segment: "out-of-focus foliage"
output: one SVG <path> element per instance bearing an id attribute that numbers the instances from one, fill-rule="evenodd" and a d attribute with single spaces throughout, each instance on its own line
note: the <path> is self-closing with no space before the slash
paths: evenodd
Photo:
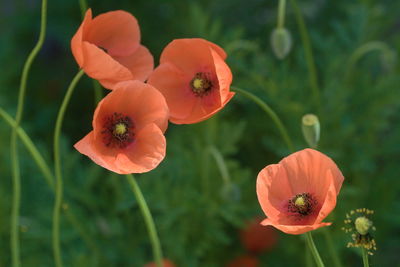
<path id="1" fill-rule="evenodd" d="M 400 166 L 400 68 L 397 60 L 400 47 L 400 1 L 335 1 L 317 0 L 299 1 L 311 38 L 321 90 L 321 109 L 317 110 L 312 98 L 304 52 L 294 14 L 289 0 L 285 26 L 291 31 L 293 46 L 285 60 L 276 60 L 270 46 L 270 33 L 276 27 L 277 1 L 248 0 L 194 1 L 121 0 L 117 1 L 88 1 L 95 14 L 118 9 L 128 10 L 137 17 L 141 27 L 142 41 L 158 58 L 164 46 L 174 38 L 203 37 L 221 45 L 228 52 L 228 62 L 234 74 L 234 84 L 259 96 L 275 109 L 288 129 L 297 149 L 306 148 L 301 131 L 301 117 L 307 113 L 317 113 L 321 123 L 321 139 L 319 149 L 333 158 L 341 169 L 346 179 L 338 199 L 337 207 L 327 220 L 335 222 L 328 230 L 332 232 L 334 246 L 347 266 L 360 265 L 359 250 L 344 248 L 350 237 L 341 232 L 345 211 L 365 206 L 376 211 L 374 220 L 378 250 L 371 259 L 373 266 L 388 266 L 397 260 L 400 247 Z M 221 266 L 245 252 L 239 241 L 239 231 L 249 219 L 262 214 L 255 195 L 255 182 L 258 171 L 266 165 L 277 162 L 289 152 L 271 120 L 255 105 L 238 94 L 218 115 L 208 121 L 193 125 L 170 125 L 167 134 L 168 147 L 166 160 L 154 171 L 137 177 L 155 219 L 165 255 L 179 266 Z M 66 205 L 62 220 L 62 248 L 65 266 L 141 266 L 152 259 L 150 243 L 137 203 L 123 176 L 114 175 L 102 169 L 73 149 L 72 145 L 90 131 L 94 100 L 92 81 L 86 77 L 79 84 L 68 109 L 63 129 L 62 147 Z M 52 136 L 56 113 L 69 82 L 78 70 L 70 51 L 69 42 L 81 20 L 78 0 L 49 1 L 48 30 L 45 45 L 34 64 L 29 78 L 23 126 L 48 161 L 52 165 Z M 19 0 L 2 3 L 0 9 L 0 106 L 14 115 L 21 68 L 38 35 L 40 16 L 40 1 Z M 53 194 L 22 144 L 20 156 L 22 173 L 21 246 L 23 266 L 53 266 L 51 247 L 51 218 Z M 11 199 L 11 180 L 9 153 L 10 128 L 4 121 L 0 121 L 0 266 L 10 266 L 9 223 Z M 264 266 L 293 266 L 306 265 L 305 246 L 301 237 L 281 234 L 276 248 L 261 257 Z M 224 157 L 232 183 L 224 183 L 210 147 L 215 148 Z M 322 231 L 317 229 L 314 236 L 325 262 L 331 261 Z M 383 43 L 384 50 L 365 50 L 365 45 L 377 41 Z"/>

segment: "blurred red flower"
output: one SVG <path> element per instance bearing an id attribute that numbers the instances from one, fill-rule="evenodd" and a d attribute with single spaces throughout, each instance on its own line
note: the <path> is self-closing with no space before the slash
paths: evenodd
<path id="1" fill-rule="evenodd" d="M 164 259 L 162 263 L 163 263 L 163 267 L 176 267 L 176 266 L 173 262 L 168 259 Z M 157 264 L 155 262 L 152 262 L 147 264 L 143 267 L 157 267 Z"/>
<path id="2" fill-rule="evenodd" d="M 271 249 L 276 245 L 278 237 L 278 233 L 273 227 L 269 226 L 263 226 L 260 224 L 263 218 L 255 218 L 247 224 L 246 228 L 241 231 L 240 236 L 241 241 L 243 245 L 248 252 L 255 253 L 259 253 L 267 251 Z"/>
<path id="3" fill-rule="evenodd" d="M 105 88 L 111 89 L 117 83 L 121 81 L 134 80 L 145 81 L 152 71 L 154 66 L 153 57 L 146 47 L 140 45 L 140 31 L 137 20 L 134 16 L 127 12 L 120 10 L 104 13 L 92 19 L 92 12 L 89 8 L 81 25 L 71 41 L 71 46 L 72 52 L 78 64 L 85 72 L 89 76 L 99 81 Z"/>
<path id="4" fill-rule="evenodd" d="M 241 256 L 233 260 L 226 265 L 226 267 L 258 267 L 259 265 L 259 261 L 256 257 L 248 255 L 243 255 L 245 256 Z"/>

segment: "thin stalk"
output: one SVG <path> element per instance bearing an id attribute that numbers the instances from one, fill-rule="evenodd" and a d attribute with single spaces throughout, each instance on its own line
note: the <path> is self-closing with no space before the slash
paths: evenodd
<path id="1" fill-rule="evenodd" d="M 324 265 L 317 249 L 314 243 L 311 232 L 308 232 L 304 235 L 306 235 L 306 240 L 310 250 L 313 256 L 317 266 L 320 267 L 324 267 Z"/>
<path id="2" fill-rule="evenodd" d="M 369 262 L 367 250 L 364 248 L 362 248 L 363 265 L 365 267 L 369 267 Z"/>
<path id="3" fill-rule="evenodd" d="M 282 28 L 284 27 L 285 15 L 286 0 L 279 0 L 278 13 L 277 24 L 277 28 Z"/>
<path id="4" fill-rule="evenodd" d="M 84 18 L 86 10 L 87 10 L 87 5 L 86 0 L 79 0 L 79 2 L 81 13 L 82 18 Z"/>
<path id="5" fill-rule="evenodd" d="M 39 168 L 41 172 L 47 183 L 54 193 L 54 177 L 52 172 L 49 166 L 42 155 L 37 148 L 30 138 L 26 133 L 22 127 L 18 127 L 17 132 L 19 137 L 26 148 Z M 97 254 L 95 255 L 100 255 L 99 250 L 95 244 L 95 243 L 87 233 L 87 232 L 84 228 L 71 210 L 71 208 L 69 208 L 64 211 L 67 219 L 77 232 L 81 234 L 82 238 L 87 244 Z M 11 127 L 15 127 L 15 122 L 11 116 L 5 111 L 0 107 L 0 115 Z M 65 207 L 69 207 L 68 203 L 64 203 Z"/>
<path id="6" fill-rule="evenodd" d="M 158 267 L 162 267 L 162 261 L 163 257 L 159 238 L 158 237 L 154 221 L 151 214 L 143 195 L 138 184 L 133 175 L 130 174 L 126 175 L 127 179 L 136 198 L 140 209 L 144 218 L 144 219 L 150 239 L 152 245 L 154 260 Z"/>
<path id="7" fill-rule="evenodd" d="M 21 78 L 15 123 L 12 131 L 10 143 L 10 150 L 13 180 L 13 193 L 11 214 L 10 242 L 12 258 L 12 266 L 17 267 L 21 266 L 20 257 L 19 230 L 18 232 L 19 219 L 20 203 L 21 187 L 19 163 L 17 147 L 17 130 L 22 119 L 25 95 L 28 76 L 33 61 L 40 50 L 44 42 L 46 30 L 47 12 L 47 0 L 42 0 L 41 13 L 41 23 L 38 41 L 29 55 L 24 65 Z"/>
<path id="8" fill-rule="evenodd" d="M 315 62 L 309 36 L 301 11 L 297 4 L 297 0 L 291 0 L 291 3 L 294 9 L 295 14 L 298 27 L 300 32 L 307 64 L 309 75 L 309 79 L 310 85 L 314 99 L 316 105 L 319 110 L 321 110 L 320 96 L 320 92 L 318 79 Z"/>
<path id="9" fill-rule="evenodd" d="M 349 81 L 352 76 L 353 75 L 351 75 L 357 62 L 367 54 L 373 51 L 380 51 L 383 55 L 392 53 L 389 47 L 386 43 L 379 41 L 372 41 L 367 43 L 366 43 L 356 49 L 351 55 L 346 65 L 347 66 L 346 75 L 345 81 Z"/>
<path id="10" fill-rule="evenodd" d="M 331 232 L 326 228 L 328 227 L 324 227 L 323 230 L 328 248 L 331 258 L 335 267 L 342 267 L 342 264 L 335 249 L 333 244 Z"/>
<path id="11" fill-rule="evenodd" d="M 61 267 L 62 263 L 59 232 L 60 222 L 60 210 L 62 202 L 62 195 L 63 191 L 62 176 L 61 168 L 60 151 L 60 136 L 62 124 L 65 112 L 75 87 L 78 82 L 84 73 L 84 71 L 80 70 L 71 82 L 71 83 L 67 90 L 66 94 L 64 98 L 57 116 L 56 125 L 54 133 L 54 154 L 55 176 L 55 202 L 53 212 L 53 250 L 55 263 L 56 267 Z"/>
<path id="12" fill-rule="evenodd" d="M 287 131 L 285 127 L 282 123 L 280 119 L 271 107 L 270 107 L 263 101 L 259 98 L 253 94 L 237 87 L 231 87 L 232 90 L 237 92 L 240 93 L 253 101 L 261 107 L 273 121 L 277 127 L 282 137 L 287 145 L 290 152 L 294 152 L 294 147 Z"/>
<path id="13" fill-rule="evenodd" d="M 46 181 L 51 188 L 54 188 L 53 175 L 51 170 L 47 164 L 43 157 L 34 144 L 30 138 L 23 129 L 24 128 L 18 127 L 17 132 L 19 138 L 20 138 L 35 162 L 41 171 Z M 5 111 L 0 107 L 0 117 L 4 117 L 3 118 L 12 128 L 16 127 L 16 123 L 14 119 Z"/>

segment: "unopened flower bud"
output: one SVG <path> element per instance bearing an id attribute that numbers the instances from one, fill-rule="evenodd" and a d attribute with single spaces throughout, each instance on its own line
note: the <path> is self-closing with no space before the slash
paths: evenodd
<path id="1" fill-rule="evenodd" d="M 316 148 L 318 144 L 320 137 L 320 125 L 319 120 L 317 116 L 313 114 L 307 114 L 302 117 L 302 129 L 303 135 L 308 145 L 312 148 Z"/>
<path id="2" fill-rule="evenodd" d="M 286 57 L 289 52 L 290 52 L 292 44 L 292 39 L 289 31 L 285 28 L 275 28 L 272 33 L 271 36 L 271 41 L 272 49 L 275 55 L 278 59 L 282 59 Z"/>

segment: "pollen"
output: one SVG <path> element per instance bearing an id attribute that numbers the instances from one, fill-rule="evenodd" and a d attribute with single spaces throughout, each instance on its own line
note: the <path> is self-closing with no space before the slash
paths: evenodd
<path id="1" fill-rule="evenodd" d="M 191 79 L 190 86 L 192 91 L 196 96 L 201 97 L 205 96 L 205 95 L 209 94 L 213 87 L 212 83 L 209 77 L 209 74 L 201 72 L 197 73 L 196 73 L 192 80 Z"/>
<path id="2" fill-rule="evenodd" d="M 302 217 L 309 215 L 313 213 L 317 204 L 317 203 L 314 197 L 309 193 L 303 193 L 295 195 L 292 199 L 291 198 L 288 202 L 288 212 L 293 214 L 294 215 L 298 215 Z"/>
<path id="3" fill-rule="evenodd" d="M 203 80 L 198 78 L 195 78 L 192 83 L 193 87 L 198 90 L 202 89 L 203 85 Z"/>
<path id="4" fill-rule="evenodd" d="M 305 199 L 301 196 L 296 199 L 294 205 L 295 203 L 295 206 L 299 207 L 303 207 L 305 204 Z"/>
<path id="5" fill-rule="evenodd" d="M 117 123 L 114 128 L 114 134 L 117 135 L 122 135 L 126 133 L 127 129 L 127 125 L 123 123 Z"/>

